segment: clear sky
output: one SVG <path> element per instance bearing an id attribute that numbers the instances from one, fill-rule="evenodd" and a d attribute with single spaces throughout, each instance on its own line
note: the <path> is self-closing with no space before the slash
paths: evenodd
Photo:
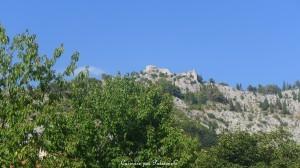
<path id="1" fill-rule="evenodd" d="M 147 64 L 154 64 L 162 67 L 166 67 L 175 72 L 185 71 L 191 69 L 195 69 L 207 79 L 211 77 L 217 80 L 233 84 L 240 82 L 244 84 L 276 83 L 281 85 L 283 81 L 292 82 L 300 78 L 300 1 L 294 0 L 253 0 L 249 1 L 233 0 L 153 0 L 127 0 L 69 1 L 55 0 L 47 1 L 29 0 L 25 1 L 3 0 L 0 7 L 0 23 L 5 26 L 10 36 L 28 30 L 38 36 L 42 53 L 51 54 L 53 49 L 61 43 L 65 44 L 66 54 L 59 63 L 58 70 L 67 64 L 71 52 L 77 50 L 82 54 L 78 66 L 91 65 L 96 72 L 104 71 L 111 74 L 121 71 L 122 73 L 142 70 Z"/>

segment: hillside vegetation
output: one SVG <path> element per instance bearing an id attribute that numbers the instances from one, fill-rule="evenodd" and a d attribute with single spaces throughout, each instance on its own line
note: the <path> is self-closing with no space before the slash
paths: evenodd
<path id="1" fill-rule="evenodd" d="M 88 71 L 82 72 L 70 80 L 79 58 L 79 53 L 75 52 L 71 57 L 70 63 L 62 73 L 57 73 L 54 68 L 57 61 L 62 55 L 64 50 L 62 45 L 54 50 L 52 57 L 41 55 L 37 41 L 36 36 L 26 32 L 11 38 L 7 36 L 4 28 L 0 25 L 0 163 L 1 167 L 117 167 L 143 167 L 143 164 L 150 163 L 145 167 L 205 167 L 209 168 L 226 167 L 300 167 L 300 147 L 289 133 L 283 129 L 275 129 L 269 132 L 248 132 L 244 130 L 218 133 L 219 122 L 212 123 L 218 119 L 215 113 L 208 113 L 208 110 L 224 109 L 233 107 L 237 109 L 238 98 L 234 99 L 225 93 L 211 80 L 208 84 L 204 84 L 199 75 L 191 76 L 194 81 L 184 78 L 194 72 L 177 77 L 178 83 L 174 85 L 169 83 L 168 72 L 159 76 L 166 79 L 155 83 L 150 79 L 138 77 L 142 74 L 149 75 L 149 73 L 136 73 L 129 75 L 106 76 L 102 81 L 90 77 Z M 289 113 L 295 114 L 288 106 Z M 272 113 L 265 107 L 263 111 Z M 249 110 L 247 102 L 245 111 Z M 210 119 L 204 118 L 210 115 Z M 229 128 L 231 123 L 227 123 Z"/>

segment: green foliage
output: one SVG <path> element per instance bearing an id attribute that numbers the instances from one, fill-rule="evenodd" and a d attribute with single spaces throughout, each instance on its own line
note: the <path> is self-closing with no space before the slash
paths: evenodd
<path id="1" fill-rule="evenodd" d="M 288 138 L 290 136 L 283 131 L 273 132 L 274 133 L 264 134 L 259 133 L 255 134 L 251 134 L 243 132 L 226 134 L 222 135 L 219 139 L 217 145 L 211 148 L 207 151 L 200 152 L 199 156 L 195 163 L 196 167 L 239 167 L 290 167 L 296 167 L 300 165 L 299 154 L 300 156 L 300 149 L 298 145 Z"/>
<path id="2" fill-rule="evenodd" d="M 101 79 L 103 80 L 107 80 L 112 78 L 112 76 L 104 73 L 102 74 L 101 75 Z"/>
<path id="3" fill-rule="evenodd" d="M 62 45 L 58 48 L 54 50 L 54 55 L 50 58 L 44 55 L 41 56 L 38 49 L 39 47 L 35 35 L 31 35 L 28 31 L 14 37 L 12 41 L 6 36 L 4 27 L 0 26 L 0 99 L 0 164 L 9 166 L 24 164 L 30 167 L 33 167 L 41 164 L 38 158 L 38 154 L 46 148 L 54 143 L 44 139 L 48 136 L 46 134 L 50 129 L 44 127 L 55 128 L 56 123 L 63 122 L 66 116 L 63 112 L 65 107 L 60 104 L 63 94 L 53 91 L 55 85 L 62 90 L 66 85 L 64 78 L 72 74 L 76 66 L 79 55 L 76 51 L 71 57 L 72 59 L 70 64 L 63 73 L 55 73 L 54 66 L 58 58 L 62 55 L 64 50 Z M 51 162 L 60 156 L 53 153 Z M 61 157 L 62 164 L 69 164 L 63 162 L 64 157 Z M 60 136 L 60 134 L 56 134 L 51 137 Z M 61 143 L 68 143 L 60 139 Z M 73 163 L 79 164 L 80 160 Z M 57 118 L 59 120 L 52 120 Z M 48 121 L 46 118 L 50 118 Z"/>
<path id="4" fill-rule="evenodd" d="M 296 101 L 297 101 L 298 97 L 296 96 L 298 96 L 293 90 L 292 94 L 293 100 Z"/>
<path id="5" fill-rule="evenodd" d="M 290 114 L 289 109 L 288 111 L 288 106 L 286 101 L 285 100 L 282 104 L 282 113 L 285 114 Z"/>
<path id="6" fill-rule="evenodd" d="M 268 94 L 278 94 L 282 91 L 281 90 L 277 85 L 268 85 L 264 86 L 260 85 L 258 87 L 258 93 L 265 94 L 263 95 Z"/>
<path id="7" fill-rule="evenodd" d="M 168 76 L 164 73 L 160 72 L 159 75 L 160 78 L 164 78 Z"/>
<path id="8" fill-rule="evenodd" d="M 210 78 L 209 81 L 210 84 L 215 84 L 215 80 L 212 78 Z"/>
<path id="9" fill-rule="evenodd" d="M 244 110 L 245 112 L 245 105 L 244 108 L 243 110 L 242 107 L 240 103 L 236 101 L 234 104 L 233 100 L 230 100 L 229 103 L 229 111 L 243 112 L 242 111 Z"/>
<path id="10" fill-rule="evenodd" d="M 227 103 L 227 99 L 224 96 L 218 89 L 215 85 L 212 85 L 208 84 L 210 85 L 205 85 L 201 86 L 201 90 L 195 93 L 188 92 L 184 95 L 184 99 L 188 104 L 195 105 L 204 105 L 208 102 L 207 101 L 223 103 Z"/>
<path id="11" fill-rule="evenodd" d="M 165 93 L 169 93 L 171 95 L 182 99 L 183 98 L 183 94 L 181 93 L 180 88 L 176 86 L 173 84 L 171 83 L 173 82 L 168 81 L 165 79 L 162 78 L 157 81 L 159 82 L 157 82 L 160 87 L 162 87 L 162 88 Z"/>
<path id="12" fill-rule="evenodd" d="M 192 105 L 197 104 L 202 105 L 207 104 L 205 103 L 209 100 L 208 99 L 207 95 L 203 92 L 199 92 L 195 93 L 187 92 L 184 96 L 185 101 Z"/>
<path id="13" fill-rule="evenodd" d="M 239 90 L 243 90 L 242 85 L 243 84 L 239 83 L 237 84 L 236 85 L 236 89 Z"/>
<path id="14" fill-rule="evenodd" d="M 204 83 L 203 78 L 202 76 L 198 75 L 197 76 L 197 81 L 202 84 Z"/>
<path id="15" fill-rule="evenodd" d="M 270 105 L 269 106 L 269 101 L 265 98 L 263 102 L 260 103 L 260 108 L 264 111 L 268 110 Z"/>
<path id="16" fill-rule="evenodd" d="M 229 103 L 229 110 L 231 111 L 235 111 L 235 107 L 232 100 L 230 100 Z"/>
<path id="17" fill-rule="evenodd" d="M 186 116 L 183 112 L 176 109 L 174 109 L 173 115 L 174 121 L 175 119 L 174 125 L 176 128 L 184 130 L 185 133 L 197 139 L 202 148 L 208 148 L 216 144 L 217 142 L 217 136 L 214 130 L 213 129 L 204 127 L 200 122 L 196 120 L 192 120 Z"/>
<path id="18" fill-rule="evenodd" d="M 154 80 L 155 79 L 159 76 L 156 74 L 151 74 L 151 76 Z"/>
<path id="19" fill-rule="evenodd" d="M 277 98 L 276 101 L 276 105 L 275 105 L 277 109 L 282 110 L 282 104 L 280 100 L 280 99 Z"/>
<path id="20" fill-rule="evenodd" d="M 251 85 L 250 84 L 247 88 L 248 91 L 251 92 L 256 93 L 257 92 L 257 88 Z"/>

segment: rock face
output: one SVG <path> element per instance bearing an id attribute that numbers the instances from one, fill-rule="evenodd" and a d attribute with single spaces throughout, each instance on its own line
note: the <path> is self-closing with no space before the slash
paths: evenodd
<path id="1" fill-rule="evenodd" d="M 154 82 L 159 80 L 160 79 L 165 79 L 172 82 L 174 84 L 179 87 L 182 92 L 185 93 L 188 91 L 193 92 L 195 92 L 199 90 L 200 88 L 200 84 L 197 80 L 197 74 L 195 70 L 190 71 L 178 74 L 174 73 L 173 73 L 169 70 L 165 68 L 159 68 L 153 65 L 148 65 L 143 72 L 143 73 L 140 74 L 139 78 L 145 80 L 149 80 Z"/>
<path id="2" fill-rule="evenodd" d="M 148 65 L 148 67 L 147 65 L 144 71 L 144 72 L 148 74 L 152 74 L 157 72 L 162 73 L 168 75 L 172 75 L 172 73 L 170 72 L 171 71 L 165 68 L 157 68 L 156 66 L 152 65 Z"/>
<path id="3" fill-rule="evenodd" d="M 238 104 L 242 107 L 242 111 L 235 111 L 229 108 L 229 105 L 215 102 L 208 102 L 211 104 L 202 110 L 194 109 L 188 104 L 182 100 L 175 97 L 174 100 L 175 107 L 183 112 L 192 119 L 200 120 L 203 125 L 207 127 L 214 127 L 217 133 L 229 131 L 231 132 L 241 130 L 251 132 L 266 132 L 273 131 L 279 128 L 283 128 L 289 131 L 293 136 L 296 141 L 300 142 L 300 104 L 298 100 L 295 100 L 294 95 L 298 95 L 300 91 L 299 89 L 295 89 L 283 91 L 281 96 L 274 94 L 270 94 L 264 95 L 259 93 L 255 93 L 247 91 L 238 90 L 232 87 L 217 83 L 214 84 L 227 100 L 232 101 L 234 105 Z M 212 83 L 200 83 L 198 80 L 198 75 L 195 70 L 177 74 L 165 68 L 159 68 L 153 65 L 149 65 L 139 75 L 139 80 L 149 80 L 153 82 L 163 79 L 172 82 L 175 86 L 179 87 L 182 93 L 191 92 L 195 93 L 201 91 L 202 86 L 207 85 Z M 284 114 L 279 110 L 262 110 L 260 104 L 266 100 L 269 102 L 270 106 L 274 107 L 278 104 L 286 104 L 288 114 Z"/>

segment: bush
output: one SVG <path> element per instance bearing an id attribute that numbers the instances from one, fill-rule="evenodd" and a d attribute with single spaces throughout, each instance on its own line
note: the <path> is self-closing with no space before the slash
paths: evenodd
<path id="1" fill-rule="evenodd" d="M 260 106 L 260 108 L 264 111 L 268 110 L 270 105 L 269 104 L 268 100 L 265 98 L 263 102 L 261 102 L 259 106 Z"/>
<path id="2" fill-rule="evenodd" d="M 207 101 L 217 102 L 222 103 L 226 103 L 228 102 L 226 98 L 223 95 L 218 89 L 216 86 L 212 85 L 205 85 L 201 87 L 200 91 L 199 91 L 195 93 L 188 92 L 184 95 L 184 99 L 188 104 L 193 105 L 197 105 L 195 104 L 202 105 L 203 105 L 207 103 Z"/>
<path id="3" fill-rule="evenodd" d="M 258 92 L 262 94 L 277 94 L 281 93 L 281 91 L 280 87 L 279 87 L 276 85 L 268 85 L 264 86 L 260 85 L 258 87 Z"/>
<path id="4" fill-rule="evenodd" d="M 184 97 L 179 87 L 176 86 L 169 81 L 168 81 L 165 79 L 160 79 L 158 82 L 158 84 L 161 88 L 162 86 L 162 88 L 165 93 L 169 93 L 169 94 L 182 99 Z"/>
<path id="5" fill-rule="evenodd" d="M 207 116 L 212 119 L 215 119 L 216 118 L 214 114 L 212 113 L 207 113 Z"/>
<path id="6" fill-rule="evenodd" d="M 300 165 L 300 149 L 298 145 L 290 139 L 287 133 L 279 130 L 279 131 L 271 133 L 261 133 L 251 134 L 244 132 L 231 133 L 222 135 L 218 140 L 218 144 L 207 151 L 202 151 L 199 156 L 195 163 L 199 167 L 266 167 L 291 167 Z"/>

